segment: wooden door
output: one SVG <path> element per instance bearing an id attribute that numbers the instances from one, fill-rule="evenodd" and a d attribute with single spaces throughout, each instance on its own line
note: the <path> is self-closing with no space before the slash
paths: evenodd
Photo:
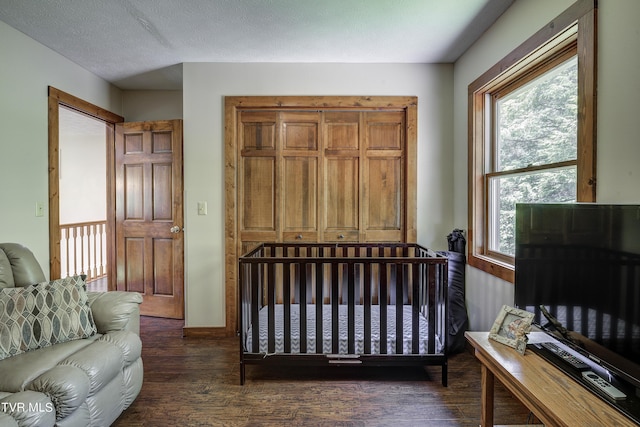
<path id="1" fill-rule="evenodd" d="M 361 139 L 360 112 L 328 111 L 325 115 L 323 124 L 324 132 L 324 204 L 323 208 L 324 220 L 323 240 L 328 242 L 341 241 L 356 242 L 360 240 L 360 223 L 361 189 L 360 172 L 361 164 L 360 157 Z"/>
<path id="2" fill-rule="evenodd" d="M 276 125 L 277 119 L 277 113 L 272 111 L 262 112 L 253 112 L 249 111 L 240 113 L 239 122 L 239 164 L 238 185 L 240 197 L 238 199 L 239 207 L 239 230 L 242 254 L 259 242 L 274 242 L 278 240 L 279 229 L 278 225 L 280 213 L 276 202 L 277 192 L 276 181 L 277 171 Z"/>
<path id="3" fill-rule="evenodd" d="M 320 126 L 321 112 L 280 112 L 280 119 L 281 165 L 278 183 L 280 189 L 279 193 L 282 227 L 281 241 L 288 242 L 319 242 L 320 216 L 318 210 L 321 203 L 319 197 L 321 168 L 320 163 Z"/>
<path id="4" fill-rule="evenodd" d="M 396 111 L 394 112 L 370 112 L 364 113 L 364 135 L 362 155 L 363 168 L 362 181 L 367 184 L 362 186 L 362 200 L 363 210 L 361 231 L 362 235 L 361 240 L 367 242 L 402 242 L 405 238 L 404 220 L 406 207 L 405 198 L 405 163 L 404 159 L 405 147 L 405 112 Z"/>
<path id="5" fill-rule="evenodd" d="M 124 123 L 116 125 L 115 161 L 116 197 L 116 290 L 141 292 L 144 299 L 141 309 L 142 315 L 184 319 L 184 257 L 182 155 L 182 120 Z"/>

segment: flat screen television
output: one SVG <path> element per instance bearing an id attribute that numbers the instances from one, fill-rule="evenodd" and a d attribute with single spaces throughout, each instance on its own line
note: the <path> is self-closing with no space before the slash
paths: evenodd
<path id="1" fill-rule="evenodd" d="M 614 377 L 624 382 L 638 398 L 640 387 L 640 205 L 623 205 L 576 203 L 572 204 L 518 204 L 516 208 L 515 293 L 515 307 L 535 313 L 534 324 L 544 328 L 572 348 L 594 361 Z M 541 304 L 561 324 L 561 328 L 553 328 L 541 312 Z"/>

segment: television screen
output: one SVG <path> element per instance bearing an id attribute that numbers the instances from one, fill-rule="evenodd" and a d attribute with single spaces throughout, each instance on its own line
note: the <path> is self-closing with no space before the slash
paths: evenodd
<path id="1" fill-rule="evenodd" d="M 563 325 L 559 329 L 564 337 L 572 346 L 585 352 L 636 387 L 640 387 L 640 205 L 577 204 L 518 204 L 516 210 L 515 304 L 519 308 L 535 313 L 535 323 L 543 327 L 550 322 L 541 314 L 541 305 Z"/>

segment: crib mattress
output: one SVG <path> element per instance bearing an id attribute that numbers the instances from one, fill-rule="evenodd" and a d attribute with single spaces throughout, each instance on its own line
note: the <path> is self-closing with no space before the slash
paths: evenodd
<path id="1" fill-rule="evenodd" d="M 316 305 L 307 305 L 307 353 L 315 353 L 317 339 L 322 339 L 323 354 L 332 354 L 332 314 L 331 305 L 325 304 L 323 308 L 323 337 L 316 337 Z M 403 354 L 412 354 L 412 307 L 406 304 L 403 308 L 403 333 L 402 340 Z M 339 354 L 348 354 L 348 305 L 339 305 Z M 291 304 L 291 353 L 300 353 L 300 306 L 296 304 Z M 355 305 L 355 354 L 364 354 L 364 307 L 360 305 Z M 284 306 L 278 303 L 275 307 L 275 353 L 284 353 Z M 371 310 L 371 354 L 380 354 L 380 310 L 378 305 L 372 305 Z M 387 306 L 387 354 L 395 354 L 396 340 L 396 306 Z M 263 307 L 259 312 L 259 353 L 268 353 L 268 307 Z M 419 354 L 428 354 L 428 334 L 427 319 L 420 313 L 419 320 Z M 246 336 L 245 349 L 252 350 L 252 328 L 250 327 Z M 436 353 L 442 352 L 442 342 L 436 335 Z"/>

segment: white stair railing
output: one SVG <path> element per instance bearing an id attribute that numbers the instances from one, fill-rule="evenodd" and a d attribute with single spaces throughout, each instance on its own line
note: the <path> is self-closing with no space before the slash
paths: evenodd
<path id="1" fill-rule="evenodd" d="M 106 234 L 106 221 L 95 221 L 60 225 L 61 277 L 71 276 L 85 274 L 87 282 L 101 278 L 106 277 L 107 273 Z"/>

